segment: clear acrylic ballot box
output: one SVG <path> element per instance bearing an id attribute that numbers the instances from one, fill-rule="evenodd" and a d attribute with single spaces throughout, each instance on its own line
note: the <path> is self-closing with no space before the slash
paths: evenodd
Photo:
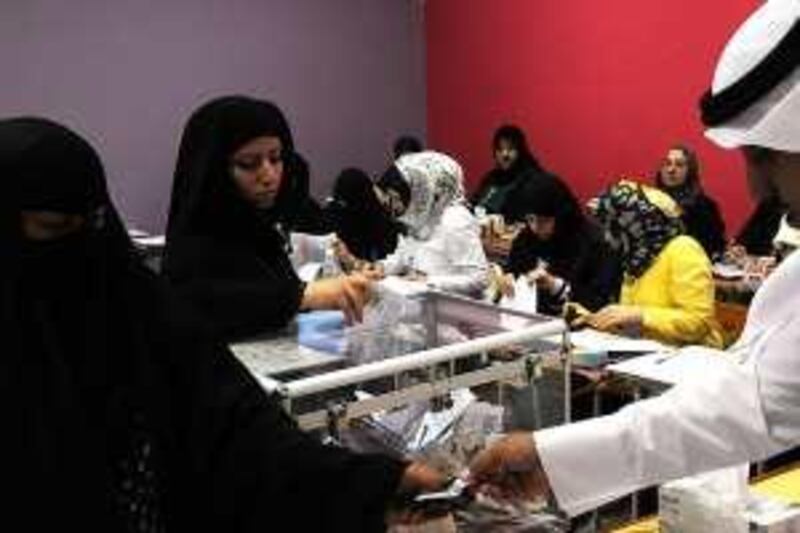
<path id="1" fill-rule="evenodd" d="M 351 420 L 404 406 L 413 402 L 440 398 L 458 389 L 488 387 L 506 382 L 533 383 L 543 354 L 560 354 L 568 343 L 566 326 L 563 320 L 502 308 L 480 301 L 427 289 L 411 290 L 379 287 L 373 301 L 366 309 L 363 322 L 347 326 L 341 312 L 324 311 L 301 314 L 288 328 L 275 334 L 233 344 L 232 350 L 269 392 L 278 395 L 286 409 L 303 429 L 326 429 L 334 431 Z M 564 365 L 569 366 L 569 357 L 563 357 Z"/>

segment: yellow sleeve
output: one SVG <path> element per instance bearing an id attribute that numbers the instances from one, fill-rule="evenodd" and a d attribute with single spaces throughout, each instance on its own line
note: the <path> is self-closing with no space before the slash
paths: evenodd
<path id="1" fill-rule="evenodd" d="M 714 285 L 710 261 L 700 246 L 694 240 L 679 237 L 664 250 L 666 256 L 657 258 L 668 262 L 667 276 L 659 281 L 667 284 L 671 305 L 657 306 L 642 306 L 643 316 L 643 332 L 645 336 L 656 338 L 674 344 L 704 344 L 708 340 L 714 318 Z"/>

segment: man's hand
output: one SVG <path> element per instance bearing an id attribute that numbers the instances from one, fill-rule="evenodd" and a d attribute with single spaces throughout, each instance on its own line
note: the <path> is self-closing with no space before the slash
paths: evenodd
<path id="1" fill-rule="evenodd" d="M 610 305 L 585 318 L 585 323 L 591 327 L 598 330 L 611 332 L 623 330 L 630 328 L 639 328 L 642 324 L 643 318 L 641 309 L 635 306 L 619 305 Z"/>
<path id="2" fill-rule="evenodd" d="M 400 498 L 413 496 L 422 493 L 442 490 L 447 480 L 440 472 L 420 462 L 412 462 L 406 467 L 397 490 L 397 494 Z M 423 523 L 436 517 L 427 516 L 421 513 L 402 508 L 391 509 L 387 515 L 387 522 L 394 525 L 401 524 L 407 525 Z"/>
<path id="3" fill-rule="evenodd" d="M 544 499 L 550 494 L 549 483 L 538 456 L 532 433 L 526 432 L 517 432 L 505 436 L 477 456 L 470 466 L 471 480 L 480 490 L 484 490 L 493 497 L 504 499 L 519 499 L 533 501 Z"/>
<path id="4" fill-rule="evenodd" d="M 301 306 L 302 310 L 321 310 L 325 309 L 342 310 L 348 323 L 360 322 L 363 318 L 363 309 L 371 298 L 371 281 L 365 276 L 358 274 L 342 276 L 315 281 L 308 284 L 305 290 Z"/>
<path id="5" fill-rule="evenodd" d="M 406 467 L 397 492 L 414 494 L 441 490 L 446 482 L 446 478 L 438 471 L 420 462 L 412 462 Z"/>

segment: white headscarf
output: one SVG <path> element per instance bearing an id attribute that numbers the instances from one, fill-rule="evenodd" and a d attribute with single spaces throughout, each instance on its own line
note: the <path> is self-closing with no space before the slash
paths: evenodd
<path id="1" fill-rule="evenodd" d="M 800 66 L 796 65 L 793 71 L 768 93 L 740 114 L 718 126 L 707 129 L 705 135 L 720 146 L 727 148 L 746 146 L 758 146 L 788 152 L 800 152 Z M 800 18 L 800 0 L 769 0 L 751 15 L 737 31 L 727 44 L 717 64 L 711 90 L 713 96 L 728 88 L 761 63 L 764 59 L 790 31 Z M 800 54 L 800 50 L 794 50 L 794 54 Z"/>
<path id="2" fill-rule="evenodd" d="M 409 184 L 410 192 L 409 206 L 399 220 L 408 226 L 414 236 L 420 239 L 426 239 L 439 221 L 446 207 L 464 201 L 463 172 L 461 166 L 452 158 L 445 154 L 433 151 L 424 151 L 402 156 L 395 163 L 403 178 Z"/>
<path id="3" fill-rule="evenodd" d="M 780 223 L 778 231 L 773 239 L 773 243 L 776 247 L 787 246 L 793 249 L 800 248 L 800 229 L 791 226 L 788 222 L 788 215 L 784 215 Z"/>

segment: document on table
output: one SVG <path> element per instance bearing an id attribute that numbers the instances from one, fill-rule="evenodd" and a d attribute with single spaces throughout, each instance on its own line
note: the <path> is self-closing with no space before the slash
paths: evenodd
<path id="1" fill-rule="evenodd" d="M 673 350 L 675 349 L 656 341 L 647 339 L 636 339 L 599 331 L 587 328 L 582 330 L 570 333 L 570 341 L 576 348 L 595 351 L 604 351 L 610 353 L 644 353 L 661 352 Z M 548 337 L 547 340 L 558 343 L 561 341 L 561 334 L 556 336 Z"/>
<path id="2" fill-rule="evenodd" d="M 632 358 L 627 360 L 607 367 L 609 371 L 633 376 L 670 385 L 673 385 L 691 378 L 706 375 L 713 373 L 719 369 L 721 365 L 737 364 L 735 360 L 722 351 L 708 348 L 692 347 L 681 350 L 653 353 Z"/>

